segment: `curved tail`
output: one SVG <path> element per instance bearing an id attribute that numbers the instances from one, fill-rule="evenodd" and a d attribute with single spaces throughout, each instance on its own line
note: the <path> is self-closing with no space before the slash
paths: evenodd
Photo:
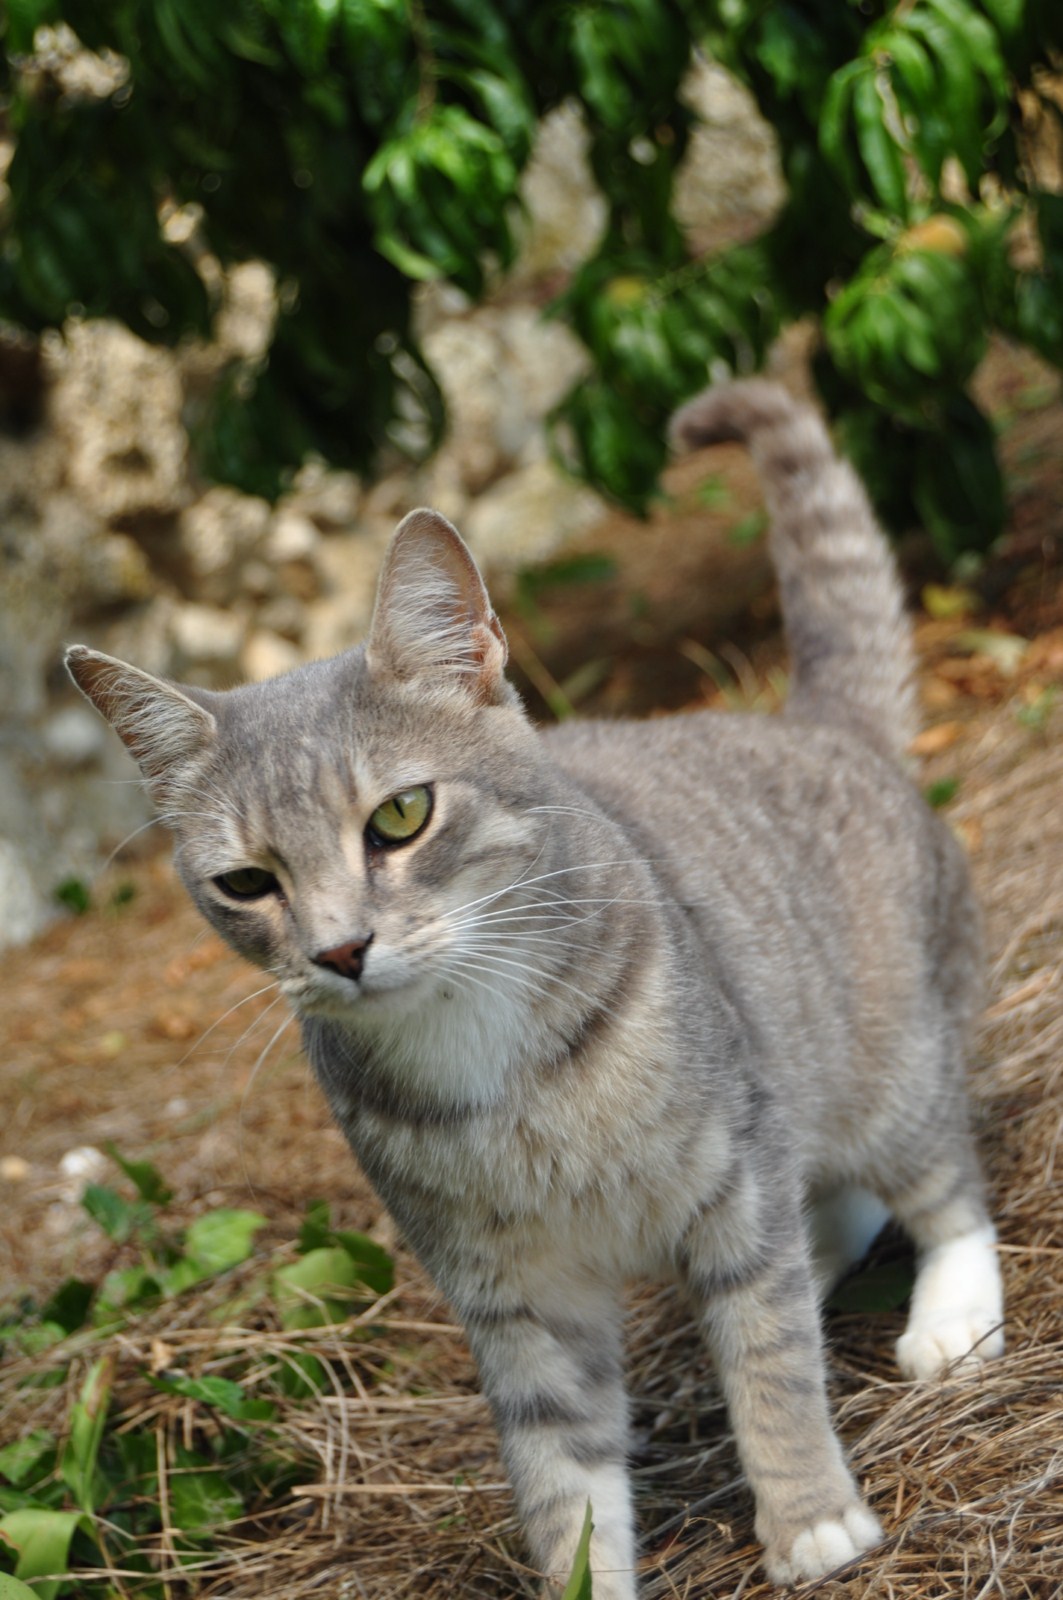
<path id="1" fill-rule="evenodd" d="M 912 675 L 913 651 L 901 586 L 892 553 L 874 517 L 865 489 L 850 465 L 837 457 L 823 422 L 811 407 L 795 400 L 778 383 L 753 378 L 711 388 L 682 407 L 673 417 L 670 431 L 674 445 L 687 450 L 725 439 L 747 442 L 760 474 L 772 520 L 771 548 L 780 583 L 782 613 L 792 661 L 791 687 L 786 709 L 789 715 L 850 726 L 881 750 L 900 760 L 916 731 Z"/>

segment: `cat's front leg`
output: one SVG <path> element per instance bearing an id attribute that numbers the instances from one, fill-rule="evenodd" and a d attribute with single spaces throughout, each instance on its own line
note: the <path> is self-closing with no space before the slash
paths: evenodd
<path id="1" fill-rule="evenodd" d="M 634 1529 L 626 1459 L 628 1439 L 627 1401 L 622 1379 L 622 1332 L 619 1300 L 610 1288 L 570 1278 L 501 1309 L 496 1302 L 478 1313 L 463 1307 L 463 1320 L 495 1418 L 532 1565 L 548 1576 L 546 1593 L 554 1597 L 569 1575 L 590 1500 L 594 1528 L 590 1549 L 595 1600 L 633 1600 L 636 1594 Z"/>
<path id="2" fill-rule="evenodd" d="M 777 1196 L 760 1194 L 743 1216 L 740 1200 L 729 1217 L 712 1210 L 690 1231 L 685 1250 L 686 1279 L 722 1383 L 741 1461 L 756 1500 L 756 1533 L 765 1548 L 765 1569 L 773 1582 L 792 1583 L 821 1577 L 879 1542 L 882 1530 L 860 1496 L 830 1422 L 820 1327 L 811 1266 L 796 1204 L 777 1207 Z"/>

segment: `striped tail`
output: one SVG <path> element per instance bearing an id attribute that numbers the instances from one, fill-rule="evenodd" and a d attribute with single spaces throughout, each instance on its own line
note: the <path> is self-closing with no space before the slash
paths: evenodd
<path id="1" fill-rule="evenodd" d="M 877 524 L 863 486 L 850 465 L 837 457 L 823 422 L 811 407 L 795 400 L 778 383 L 753 378 L 711 388 L 682 407 L 672 419 L 671 436 L 676 447 L 687 450 L 722 440 L 746 441 L 760 474 L 772 520 L 771 549 L 780 584 L 783 619 L 792 662 L 791 687 L 786 709 L 790 716 L 850 726 L 881 750 L 901 760 L 916 731 L 913 686 L 913 646 L 900 581 L 891 551 Z"/>

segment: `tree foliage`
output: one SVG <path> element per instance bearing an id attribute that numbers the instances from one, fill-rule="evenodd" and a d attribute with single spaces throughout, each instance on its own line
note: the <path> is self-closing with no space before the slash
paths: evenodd
<path id="1" fill-rule="evenodd" d="M 808 314 L 821 318 L 820 385 L 885 513 L 896 523 L 922 519 L 946 556 L 988 543 L 1003 521 L 1003 496 L 991 428 L 967 391 L 991 329 L 1000 329 L 1063 365 L 1063 195 L 1038 187 L 1031 150 L 1040 122 L 1060 121 L 1050 74 L 1063 42 L 1063 8 L 1052 0 L 368 0 L 9 0 L 1 90 L 16 145 L 0 227 L 0 317 L 35 331 L 60 325 L 70 312 L 119 317 L 145 338 L 169 341 L 209 330 L 216 307 L 187 250 L 159 222 L 173 207 L 198 206 L 201 239 L 223 266 L 261 258 L 276 272 L 280 310 L 267 360 L 228 371 L 199 434 L 199 456 L 207 473 L 272 496 L 307 451 L 365 468 L 397 426 L 431 450 L 445 425 L 439 392 L 413 337 L 410 294 L 416 282 L 445 277 L 477 299 L 513 259 L 519 182 L 542 114 L 567 98 L 580 104 L 590 133 L 590 165 L 608 206 L 604 235 L 555 303 L 592 353 L 594 370 L 559 406 L 554 437 L 572 468 L 622 501 L 642 509 L 656 488 L 667 413 L 705 379 L 707 365 L 754 366 L 782 324 Z M 767 235 L 697 261 L 672 211 L 674 181 L 696 119 L 678 93 L 695 43 L 702 43 L 750 88 L 779 138 L 789 200 Z M 127 64 L 108 93 L 76 93 L 33 54 L 39 27 L 63 21 L 90 51 L 113 52 Z"/>

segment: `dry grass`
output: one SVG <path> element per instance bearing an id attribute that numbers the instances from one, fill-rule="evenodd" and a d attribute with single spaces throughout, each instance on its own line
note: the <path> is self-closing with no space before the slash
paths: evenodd
<path id="1" fill-rule="evenodd" d="M 836 1415 L 857 1472 L 887 1531 L 887 1541 L 852 1573 L 806 1588 L 803 1593 L 916 1600 L 950 1597 L 1050 1600 L 1063 1593 L 1063 1190 L 1055 1165 L 1063 1127 L 1063 719 L 1058 711 L 1041 733 L 1020 727 L 1007 706 L 984 713 L 940 768 L 964 779 L 953 815 L 974 845 L 991 951 L 991 999 L 974 1086 L 1001 1234 L 1008 1306 L 1009 1354 L 978 1377 L 913 1387 L 899 1382 L 891 1355 L 902 1314 L 833 1315 L 829 1330 Z M 161 1366 L 240 1377 L 251 1392 L 267 1391 L 272 1357 L 298 1346 L 330 1357 L 335 1388 L 310 1401 L 282 1404 L 278 1446 L 300 1462 L 297 1487 L 221 1537 L 197 1571 L 173 1566 L 165 1525 L 156 1546 L 169 1594 L 284 1600 L 313 1596 L 398 1600 L 499 1600 L 533 1593 L 488 1417 L 463 1340 L 413 1261 L 400 1252 L 398 1289 L 344 1328 L 283 1333 L 262 1296 L 236 1327 L 225 1308 L 261 1275 L 261 1262 L 144 1315 L 109 1339 L 121 1427 L 156 1433 L 161 1461 L 172 1460 L 172 1445 L 209 1425 L 202 1408 L 152 1389 L 146 1373 Z M 635 1400 L 635 1460 L 646 1596 L 756 1600 L 774 1592 L 758 1573 L 750 1497 L 740 1479 L 717 1388 L 679 1306 L 662 1290 L 637 1301 L 631 1324 L 631 1385 Z M 58 1389 L 26 1388 L 23 1381 L 69 1360 L 78 1334 L 60 1350 L 8 1364 L 0 1380 L 5 1438 L 42 1425 L 59 1430 L 88 1358 L 87 1349 Z M 114 1574 L 116 1592 L 132 1593 L 132 1580 Z M 888 1238 L 879 1256 L 904 1248 Z"/>

